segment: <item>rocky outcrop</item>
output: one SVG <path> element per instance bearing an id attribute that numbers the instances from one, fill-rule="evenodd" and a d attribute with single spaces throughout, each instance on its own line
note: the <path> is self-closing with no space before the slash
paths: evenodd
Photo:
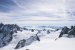
<path id="1" fill-rule="evenodd" d="M 7 45 L 8 44 L 10 44 L 8 43 L 12 40 L 13 36 L 12 38 L 13 33 L 18 31 L 19 29 L 20 31 L 20 27 L 18 25 L 14 24 L 6 24 L 0 23 L 0 47 L 3 47 Z"/>
<path id="2" fill-rule="evenodd" d="M 75 38 L 75 26 L 71 26 L 71 28 L 69 28 L 65 26 L 66 27 L 63 27 L 61 32 L 60 33 L 59 37 L 61 37 L 65 34 L 69 35 L 66 37 L 74 36 Z"/>
<path id="3" fill-rule="evenodd" d="M 71 28 L 68 32 L 68 37 L 73 36 L 75 37 L 75 26 L 71 27 Z"/>
<path id="4" fill-rule="evenodd" d="M 47 30 L 47 34 L 50 34 L 50 30 Z"/>
<path id="5" fill-rule="evenodd" d="M 65 26 L 66 27 L 63 27 L 61 32 L 60 33 L 59 37 L 62 37 L 64 33 L 65 34 L 68 34 L 69 28 Z"/>
<path id="6" fill-rule="evenodd" d="M 35 41 L 38 40 L 36 41 L 40 41 L 39 37 L 36 35 L 34 36 L 29 37 L 31 38 L 21 40 L 19 41 L 15 48 L 16 49 L 23 48 L 21 47 L 27 46 L 31 44 Z"/>
<path id="7" fill-rule="evenodd" d="M 26 40 L 24 39 L 22 40 L 20 40 L 16 46 L 15 49 L 17 49 L 21 48 L 25 46 Z"/>

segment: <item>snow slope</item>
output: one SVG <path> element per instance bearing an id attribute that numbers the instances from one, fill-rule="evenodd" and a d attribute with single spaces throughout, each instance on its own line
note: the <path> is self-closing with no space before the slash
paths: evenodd
<path id="1" fill-rule="evenodd" d="M 56 40 L 56 41 L 54 39 L 57 38 L 60 33 L 59 34 L 60 30 L 55 32 L 51 32 L 50 34 L 44 34 L 45 36 L 40 37 L 40 42 L 39 41 L 35 41 L 31 45 L 25 46 L 26 47 L 20 48 L 20 49 L 14 49 L 20 39 L 26 38 L 32 36 L 32 34 L 34 35 L 37 31 L 34 32 L 28 32 L 28 31 L 18 32 L 19 34 L 17 34 L 17 36 L 16 36 L 17 38 L 14 37 L 13 40 L 10 43 L 10 44 L 2 48 L 0 48 L 0 50 L 26 50 L 26 49 L 29 49 L 29 50 L 75 50 L 75 38 L 66 38 L 66 37 L 63 37 Z M 32 33 L 31 35 L 30 33 Z M 25 37 L 25 36 L 27 36 Z M 42 32 L 43 33 L 43 32 Z M 29 34 L 28 33 L 29 33 Z"/>
<path id="2" fill-rule="evenodd" d="M 63 38 L 59 39 L 56 41 L 48 39 L 45 39 L 39 42 L 35 43 L 32 44 L 32 45 L 19 49 L 20 50 L 28 49 L 33 50 L 75 50 L 75 39 L 74 38 L 70 39 L 66 38 Z"/>

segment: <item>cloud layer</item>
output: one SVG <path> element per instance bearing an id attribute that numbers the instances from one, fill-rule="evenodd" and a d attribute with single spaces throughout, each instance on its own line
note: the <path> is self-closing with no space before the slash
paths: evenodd
<path id="1" fill-rule="evenodd" d="M 75 6 L 75 1 L 73 0 L 0 0 L 0 22 L 9 22 L 9 23 L 13 22 L 13 24 L 15 20 L 15 22 L 19 21 L 23 21 L 21 22 L 28 21 L 75 21 L 75 8 L 74 4 Z"/>

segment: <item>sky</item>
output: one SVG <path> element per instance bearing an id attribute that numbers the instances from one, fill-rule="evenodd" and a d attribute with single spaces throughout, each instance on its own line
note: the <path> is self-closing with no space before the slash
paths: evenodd
<path id="1" fill-rule="evenodd" d="M 9 23 L 15 23 L 23 25 L 28 24 L 26 25 L 35 24 L 55 24 L 53 25 L 57 24 L 61 24 L 62 26 L 62 24 L 66 25 L 70 24 L 68 25 L 74 25 L 75 23 L 74 24 L 75 20 L 75 0 L 0 0 L 0 22 Z"/>

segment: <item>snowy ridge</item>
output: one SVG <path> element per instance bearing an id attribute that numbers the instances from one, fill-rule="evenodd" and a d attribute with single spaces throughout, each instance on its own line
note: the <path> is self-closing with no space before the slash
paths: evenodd
<path id="1" fill-rule="evenodd" d="M 37 35 L 40 36 L 40 41 L 35 41 L 30 45 L 23 47 L 19 49 L 17 49 L 18 50 L 27 50 L 25 49 L 34 50 L 51 50 L 49 49 L 54 50 L 75 50 L 75 46 L 74 48 L 75 44 L 75 38 L 70 38 L 72 39 L 65 37 L 59 38 L 56 42 L 54 39 L 58 37 L 61 31 L 61 30 L 53 32 L 50 32 L 50 34 L 47 34 L 47 30 L 45 31 L 42 30 L 40 34 Z M 11 50 L 16 50 L 16 49 L 14 49 L 18 42 L 22 39 L 27 39 L 31 36 L 35 36 L 33 35 L 37 34 L 38 31 L 37 30 L 33 32 L 29 31 L 30 30 L 26 31 L 28 30 L 24 30 L 21 32 L 19 31 L 16 33 L 12 35 L 17 35 L 15 36 L 14 36 L 12 42 L 11 40 L 10 44 L 2 48 L 0 48 L 0 50 L 6 50 L 4 49 Z"/>

